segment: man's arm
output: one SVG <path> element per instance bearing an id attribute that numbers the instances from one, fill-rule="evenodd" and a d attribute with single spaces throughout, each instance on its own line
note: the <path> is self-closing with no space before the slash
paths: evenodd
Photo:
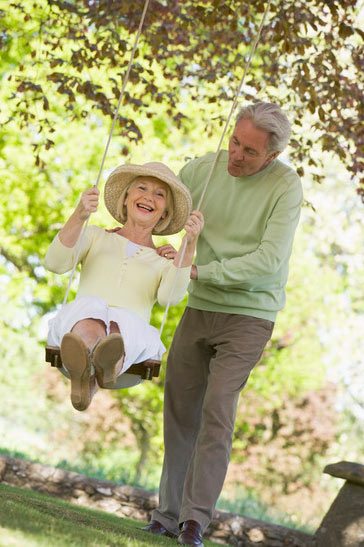
<path id="1" fill-rule="evenodd" d="M 205 265 L 197 265 L 196 271 L 191 273 L 191 279 L 197 279 L 201 283 L 225 285 L 230 286 L 246 284 L 251 286 L 266 276 L 270 276 L 278 271 L 284 262 L 288 260 L 292 246 L 295 232 L 299 219 L 302 201 L 302 190 L 300 185 L 291 185 L 279 198 L 269 219 L 259 247 L 254 251 L 245 255 L 219 261 L 213 261 Z"/>

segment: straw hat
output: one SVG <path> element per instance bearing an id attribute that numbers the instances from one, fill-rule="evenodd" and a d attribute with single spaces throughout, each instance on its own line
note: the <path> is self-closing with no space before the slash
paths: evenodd
<path id="1" fill-rule="evenodd" d="M 154 177 L 167 184 L 171 192 L 173 203 L 173 210 L 169 212 L 166 219 L 158 224 L 152 232 L 161 235 L 167 235 L 177 233 L 183 228 L 192 208 L 192 199 L 189 191 L 168 167 L 162 163 L 158 162 L 150 162 L 143 165 L 129 164 L 121 165 L 114 170 L 107 179 L 104 191 L 104 196 L 105 204 L 109 212 L 118 222 L 125 223 L 127 219 L 124 206 L 118 206 L 121 195 L 125 200 L 127 187 L 134 179 L 140 176 L 147 176 Z"/>

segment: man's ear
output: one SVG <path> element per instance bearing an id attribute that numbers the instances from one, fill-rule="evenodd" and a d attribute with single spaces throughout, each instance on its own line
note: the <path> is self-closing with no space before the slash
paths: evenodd
<path id="1" fill-rule="evenodd" d="M 279 151 L 275 151 L 277 152 L 273 152 L 272 155 L 271 153 L 269 157 L 271 161 L 272 161 L 277 158 L 280 153 Z"/>

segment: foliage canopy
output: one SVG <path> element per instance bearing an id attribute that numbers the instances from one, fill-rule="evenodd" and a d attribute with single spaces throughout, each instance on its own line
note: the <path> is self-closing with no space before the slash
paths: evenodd
<path id="1" fill-rule="evenodd" d="M 361 78 L 363 65 L 362 44 L 363 33 L 357 26 L 356 20 L 358 8 L 353 0 L 272 0 L 267 23 L 263 29 L 257 54 L 246 83 L 245 98 L 280 101 L 287 111 L 293 113 L 294 133 L 292 157 L 301 174 L 306 158 L 315 170 L 314 175 L 319 181 L 321 163 L 317 150 L 330 150 L 341 159 L 358 183 L 358 191 L 363 195 L 363 181 L 359 181 L 361 150 L 364 136 L 361 130 L 363 82 Z M 138 26 L 144 2 L 121 0 L 84 0 L 79 2 L 58 0 L 35 0 L 30 3 L 13 1 L 9 10 L 2 13 L 1 47 L 11 60 L 13 46 L 21 42 L 25 51 L 23 61 L 13 73 L 13 116 L 19 124 L 36 124 L 43 137 L 34 144 L 38 165 L 42 167 L 41 150 L 52 146 L 53 121 L 52 112 L 62 106 L 70 120 L 87 116 L 92 108 L 103 116 L 112 116 L 129 56 L 130 42 Z M 215 104 L 214 118 L 206 121 L 206 131 L 212 132 L 224 117 L 225 104 L 233 97 L 249 51 L 266 5 L 266 1 L 242 2 L 235 0 L 150 0 L 142 40 L 130 75 L 131 85 L 126 94 L 126 101 L 132 108 L 119 116 L 119 133 L 128 141 L 138 141 L 142 136 L 140 118 L 157 116 L 162 104 L 176 126 L 189 130 L 182 99 L 187 95 L 193 98 L 198 116 L 204 116 L 203 104 Z M 305 121 L 305 111 L 313 114 L 313 121 L 308 127 Z"/>

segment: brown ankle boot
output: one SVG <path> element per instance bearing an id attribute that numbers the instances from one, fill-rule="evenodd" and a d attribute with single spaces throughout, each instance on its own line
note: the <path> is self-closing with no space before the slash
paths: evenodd
<path id="1" fill-rule="evenodd" d="M 95 390 L 95 375 L 91 375 L 91 363 L 89 350 L 81 338 L 71 332 L 64 335 L 60 347 L 62 362 L 69 374 L 71 382 L 71 401 L 74 408 L 80 411 L 86 410 L 90 404 Z"/>
<path id="2" fill-rule="evenodd" d="M 122 368 L 123 362 L 123 357 L 125 353 L 123 340 L 120 334 L 113 333 L 101 340 L 94 349 L 92 355 L 92 359 L 95 369 L 97 381 L 100 387 L 104 387 L 108 384 L 114 384 Z"/>

